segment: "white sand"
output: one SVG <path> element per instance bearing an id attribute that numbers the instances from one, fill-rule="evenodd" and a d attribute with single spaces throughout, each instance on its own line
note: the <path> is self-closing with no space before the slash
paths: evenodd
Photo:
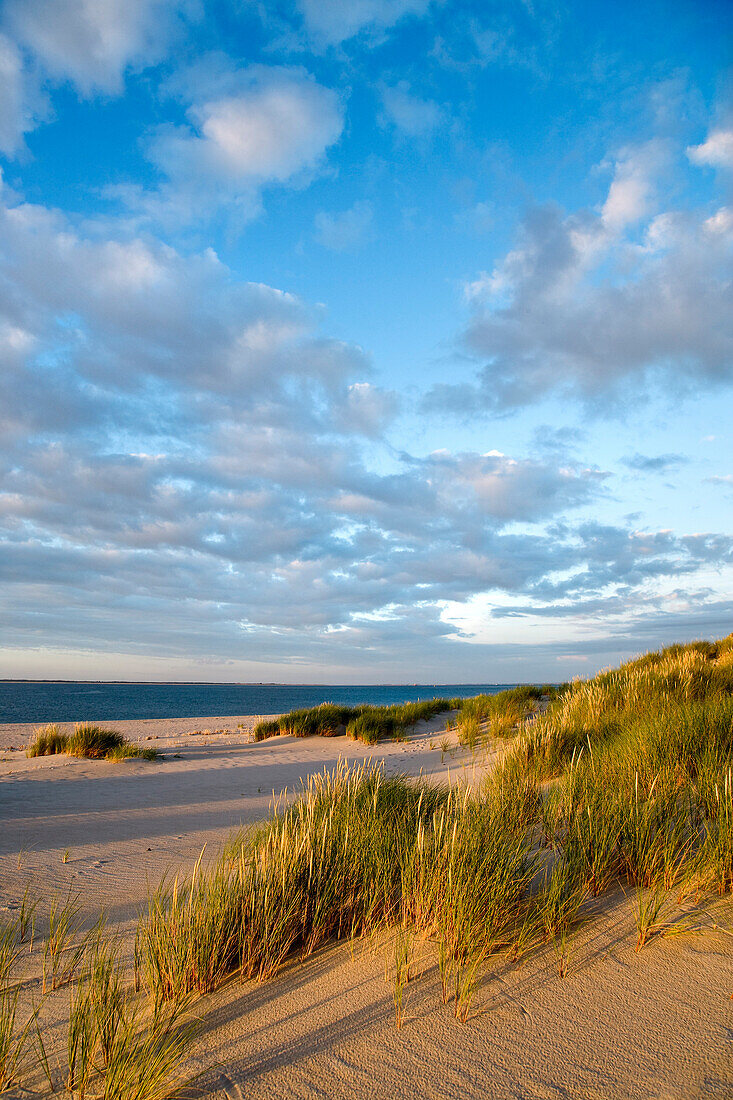
<path id="1" fill-rule="evenodd" d="M 733 924 L 731 902 L 719 903 L 712 915 L 693 917 L 706 933 L 657 939 L 637 954 L 631 902 L 620 894 L 577 934 L 569 976 L 560 980 L 553 951 L 512 966 L 500 957 L 490 962 L 476 997 L 474 1017 L 463 1027 L 441 1003 L 434 955 L 429 945 L 422 946 L 422 975 L 408 985 L 407 1023 L 399 1032 L 394 1027 L 391 989 L 384 979 L 386 945 L 382 942 L 358 943 L 353 959 L 348 946 L 328 947 L 304 964 L 295 962 L 274 981 L 261 985 L 233 983 L 196 1006 L 205 1024 L 195 1057 L 202 1095 L 213 1100 L 337 1097 L 373 1100 L 401 1097 L 571 1098 L 642 1097 L 648 1100 L 733 1097 L 733 936 L 711 929 L 713 922 Z M 129 761 L 115 764 L 57 758 L 27 759 L 20 749 L 0 751 L 0 908 L 14 909 L 28 881 L 41 898 L 76 890 L 90 916 L 104 905 L 129 939 L 149 882 L 157 883 L 166 870 L 190 869 L 205 843 L 212 856 L 232 829 L 265 818 L 274 791 L 295 791 L 301 778 L 346 760 L 383 759 L 386 770 L 446 781 L 448 773 L 474 781 L 491 765 L 491 757 L 477 762 L 443 731 L 445 715 L 419 726 L 407 742 L 370 748 L 341 737 L 331 739 L 278 737 L 256 744 L 236 726 L 256 721 L 253 717 L 110 723 L 131 739 L 151 744 L 165 755 L 160 762 Z M 0 727 L 0 745 L 25 745 L 33 727 Z M 63 993 L 58 994 L 57 1023 L 46 1016 L 50 1046 L 62 1046 Z M 452 748 L 443 761 L 439 743 L 447 736 Z M 191 735 L 205 729 L 231 732 Z"/>

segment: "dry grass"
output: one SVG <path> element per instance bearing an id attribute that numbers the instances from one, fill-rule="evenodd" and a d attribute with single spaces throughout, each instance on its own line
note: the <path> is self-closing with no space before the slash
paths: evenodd
<path id="1" fill-rule="evenodd" d="M 148 748 L 144 749 L 130 743 L 117 731 L 104 729 L 98 726 L 80 722 L 71 735 L 61 733 L 56 725 L 52 724 L 37 730 L 35 737 L 25 752 L 28 757 L 33 757 L 62 754 L 91 759 L 100 759 L 115 761 L 133 758 L 152 760 L 158 756 L 156 750 Z"/>

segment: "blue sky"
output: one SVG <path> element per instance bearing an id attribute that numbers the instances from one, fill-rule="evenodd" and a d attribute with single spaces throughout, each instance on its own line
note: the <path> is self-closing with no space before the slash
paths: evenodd
<path id="1" fill-rule="evenodd" d="M 5 0 L 0 9 L 0 554 L 3 676 L 356 682 L 564 680 L 671 641 L 723 635 L 733 629 L 733 289 L 733 187 L 732 10 L 728 2 L 592 3 L 309 0 L 262 4 L 243 0 Z"/>

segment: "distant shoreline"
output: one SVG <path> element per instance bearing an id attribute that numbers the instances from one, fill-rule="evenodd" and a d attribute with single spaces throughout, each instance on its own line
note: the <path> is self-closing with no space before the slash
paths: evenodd
<path id="1" fill-rule="evenodd" d="M 479 684 L 472 682 L 421 682 L 417 681 L 349 682 L 337 683 L 323 682 L 247 681 L 194 681 L 164 680 L 146 681 L 138 680 L 60 679 L 4 678 L 0 677 L 0 684 L 94 684 L 140 686 L 167 686 L 248 687 L 279 687 L 294 688 L 298 687 L 313 688 L 333 687 L 346 688 L 381 687 L 390 688 L 395 687 L 472 687 L 476 686 L 505 687 L 546 682 L 540 680 L 514 681 L 510 684 L 501 682 L 486 682 Z"/>

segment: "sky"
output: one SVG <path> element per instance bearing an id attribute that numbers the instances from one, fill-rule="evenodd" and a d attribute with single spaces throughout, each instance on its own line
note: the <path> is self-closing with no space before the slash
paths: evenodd
<path id="1" fill-rule="evenodd" d="M 0 23 L 0 677 L 351 683 L 560 681 L 589 674 L 652 647 L 733 631 L 733 7 L 728 0 L 500 0 L 3 0 Z"/>

